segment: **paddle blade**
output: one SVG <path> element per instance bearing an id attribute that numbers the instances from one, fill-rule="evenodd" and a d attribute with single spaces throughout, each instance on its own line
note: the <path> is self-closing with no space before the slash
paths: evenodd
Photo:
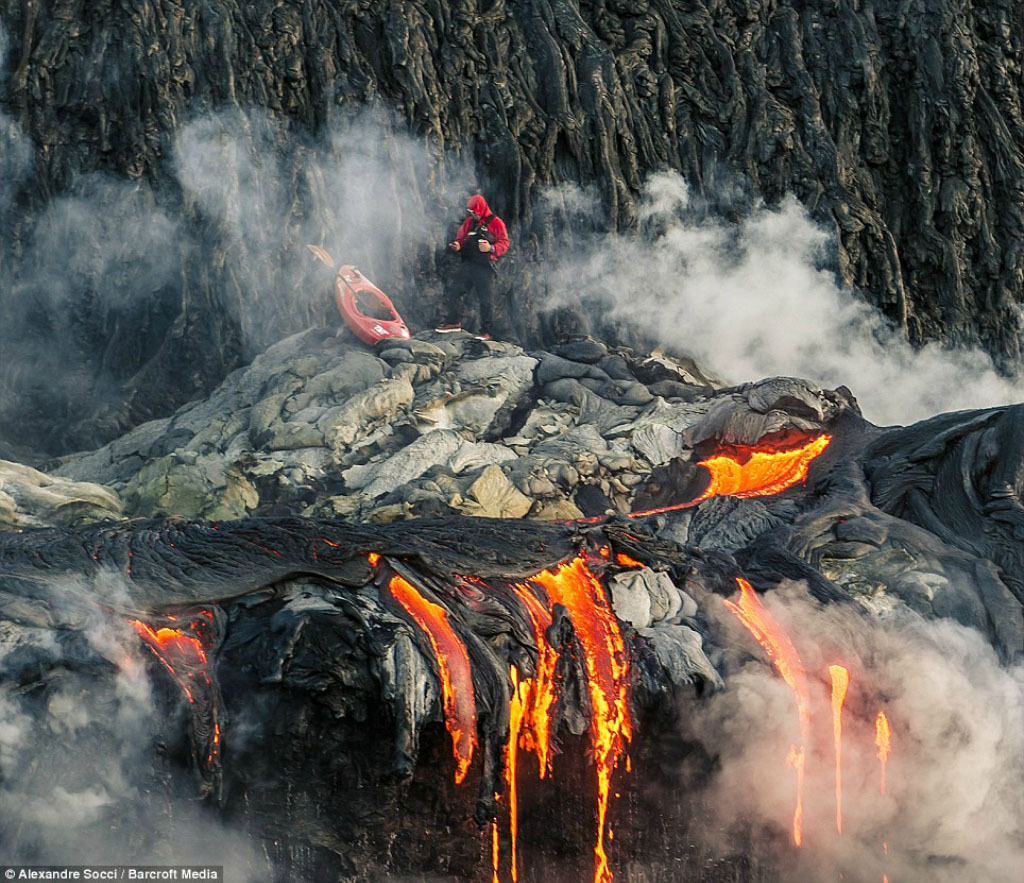
<path id="1" fill-rule="evenodd" d="M 307 249 L 319 260 L 332 269 L 336 268 L 334 260 L 328 252 L 319 246 L 311 244 L 307 244 Z"/>

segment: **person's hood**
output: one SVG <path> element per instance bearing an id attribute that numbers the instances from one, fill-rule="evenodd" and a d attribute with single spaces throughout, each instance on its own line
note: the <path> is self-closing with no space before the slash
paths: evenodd
<path id="1" fill-rule="evenodd" d="M 467 203 L 467 210 L 475 212 L 483 218 L 485 218 L 492 213 L 485 199 L 482 195 L 477 194 L 472 196 Z"/>

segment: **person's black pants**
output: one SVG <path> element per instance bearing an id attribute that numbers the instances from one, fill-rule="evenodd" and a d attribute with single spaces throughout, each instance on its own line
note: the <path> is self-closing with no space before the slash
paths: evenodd
<path id="1" fill-rule="evenodd" d="M 467 331 L 486 331 L 491 327 L 493 318 L 492 297 L 495 272 L 490 263 L 485 264 L 463 260 L 453 281 L 446 291 L 446 308 L 445 323 L 450 324 L 461 324 Z"/>

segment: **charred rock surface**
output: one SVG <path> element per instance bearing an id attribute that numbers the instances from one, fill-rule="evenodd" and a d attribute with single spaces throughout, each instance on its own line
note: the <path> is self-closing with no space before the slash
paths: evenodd
<path id="1" fill-rule="evenodd" d="M 681 172 L 708 212 L 738 217 L 758 198 L 772 204 L 791 192 L 835 235 L 833 268 L 917 342 L 934 339 L 984 345 L 1006 368 L 1019 364 L 1024 119 L 1021 115 L 1022 32 L 1014 3 L 837 3 L 824 8 L 795 3 L 695 3 L 684 10 L 665 2 L 394 3 L 390 4 L 147 2 L 133 5 L 9 2 L 1 12 L 7 52 L 0 133 L 5 195 L 0 263 L 11 292 L 2 302 L 5 343 L 24 356 L 2 378 L 5 435 L 50 453 L 95 446 L 208 390 L 277 337 L 307 325 L 322 311 L 312 276 L 291 260 L 303 240 L 330 243 L 346 225 L 383 246 L 368 267 L 418 326 L 435 320 L 440 284 L 447 186 L 464 186 L 454 167 L 465 161 L 510 224 L 517 244 L 498 306 L 507 333 L 532 346 L 567 328 L 587 330 L 585 312 L 537 316 L 545 290 L 535 260 L 572 245 L 578 221 L 569 205 L 538 198 L 549 185 L 574 184 L 598 190 L 603 210 L 589 228 L 627 230 L 637 223 L 637 198 L 647 174 L 668 168 Z M 368 104 L 394 112 L 376 131 L 371 151 L 391 157 L 378 189 L 391 203 L 387 222 L 357 224 L 326 195 L 333 168 L 317 148 L 336 124 Z M 187 134 L 213 157 L 206 179 L 189 179 L 182 138 Z M 416 169 L 400 149 L 406 129 L 432 146 L 431 169 Z M 47 380 L 56 370 L 67 380 L 58 388 Z M 215 206 L 203 198 L 212 190 L 224 196 Z"/>

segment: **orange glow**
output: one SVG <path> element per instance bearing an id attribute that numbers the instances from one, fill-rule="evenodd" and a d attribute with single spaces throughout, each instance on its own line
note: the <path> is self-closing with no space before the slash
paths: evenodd
<path id="1" fill-rule="evenodd" d="M 887 760 L 891 749 L 891 736 L 889 722 L 884 712 L 879 712 L 876 718 L 876 727 L 875 742 L 881 769 L 880 776 L 880 793 L 885 795 L 887 790 L 886 773 Z"/>
<path id="2" fill-rule="evenodd" d="M 634 513 L 629 517 L 639 517 L 691 507 L 714 496 L 732 496 L 740 498 L 775 495 L 807 479 L 810 464 L 829 446 L 832 436 L 822 435 L 799 447 L 788 450 L 750 449 L 748 458 L 743 462 L 726 454 L 715 455 L 698 463 L 711 473 L 710 485 L 700 496 L 686 503 Z"/>
<path id="3" fill-rule="evenodd" d="M 134 619 L 131 623 L 139 635 L 150 648 L 181 688 L 190 702 L 194 701 L 189 679 L 194 672 L 206 677 L 207 656 L 199 638 L 185 634 L 181 631 L 165 627 L 155 631 L 150 625 Z"/>
<path id="4" fill-rule="evenodd" d="M 562 604 L 569 612 L 579 642 L 583 650 L 592 707 L 590 739 L 598 777 L 598 830 L 595 851 L 595 883 L 603 883 L 612 879 L 604 844 L 611 776 L 632 733 L 628 704 L 628 684 L 629 666 L 622 634 L 601 583 L 588 568 L 581 556 L 550 571 L 544 571 L 531 578 L 546 589 L 552 603 Z"/>
<path id="5" fill-rule="evenodd" d="M 835 761 L 836 832 L 842 833 L 842 710 L 847 695 L 849 683 L 849 674 L 847 669 L 841 665 L 836 664 L 828 666 L 832 684 L 832 692 L 831 696 L 832 706 Z"/>
<path id="6" fill-rule="evenodd" d="M 512 666 L 511 673 L 513 689 L 510 705 L 510 732 L 505 773 L 509 797 L 511 853 L 511 876 L 513 881 L 518 881 L 517 852 L 518 823 L 517 764 L 519 735 L 526 711 L 530 704 L 531 682 L 528 678 L 520 682 L 517 670 Z"/>
<path id="7" fill-rule="evenodd" d="M 499 834 L 497 820 L 492 823 L 492 883 L 499 883 L 500 844 Z"/>
<path id="8" fill-rule="evenodd" d="M 525 713 L 525 726 L 522 732 L 523 747 L 536 752 L 539 764 L 539 774 L 542 779 L 550 772 L 551 756 L 551 715 L 556 697 L 554 676 L 558 660 L 558 653 L 547 641 L 545 635 L 552 622 L 552 616 L 547 608 L 537 597 L 529 586 L 521 584 L 511 584 L 512 591 L 526 608 L 530 619 L 538 652 L 537 670 L 530 689 L 530 701 Z"/>
<path id="9" fill-rule="evenodd" d="M 801 745 L 791 747 L 788 761 L 795 769 L 797 781 L 796 806 L 793 819 L 793 841 L 796 846 L 801 846 L 802 839 L 804 766 L 810 733 L 809 692 L 806 674 L 799 656 L 793 644 L 763 604 L 749 582 L 741 578 L 736 578 L 741 594 L 739 604 L 724 600 L 725 605 L 751 633 L 762 647 L 785 682 L 793 691 L 797 707 Z"/>
<path id="10" fill-rule="evenodd" d="M 408 582 L 399 575 L 393 575 L 388 586 L 392 595 L 418 625 L 429 640 L 437 660 L 442 688 L 443 711 L 446 726 L 453 740 L 453 752 L 456 762 L 455 783 L 460 784 L 468 773 L 476 743 L 476 711 L 475 696 L 468 652 L 449 621 L 447 613 L 442 607 L 427 600 Z"/>
<path id="11" fill-rule="evenodd" d="M 616 557 L 617 563 L 624 567 L 639 568 L 646 567 L 643 563 L 638 561 L 623 553 L 619 553 Z"/>
<path id="12" fill-rule="evenodd" d="M 368 555 L 368 561 L 371 566 L 376 567 L 381 557 L 379 553 L 374 552 L 370 552 Z"/>
<path id="13" fill-rule="evenodd" d="M 190 703 L 195 705 L 196 699 L 194 688 L 198 686 L 201 698 L 216 692 L 211 677 L 207 649 L 204 645 L 203 636 L 208 637 L 214 616 L 208 611 L 201 611 L 181 628 L 162 627 L 157 629 L 139 620 L 130 621 L 133 628 L 171 675 Z M 212 717 L 213 733 L 205 759 L 207 764 L 212 765 L 219 754 L 221 731 L 217 716 L 217 707 L 215 703 L 208 709 Z M 171 622 L 178 620 L 174 615 L 164 617 Z"/>

